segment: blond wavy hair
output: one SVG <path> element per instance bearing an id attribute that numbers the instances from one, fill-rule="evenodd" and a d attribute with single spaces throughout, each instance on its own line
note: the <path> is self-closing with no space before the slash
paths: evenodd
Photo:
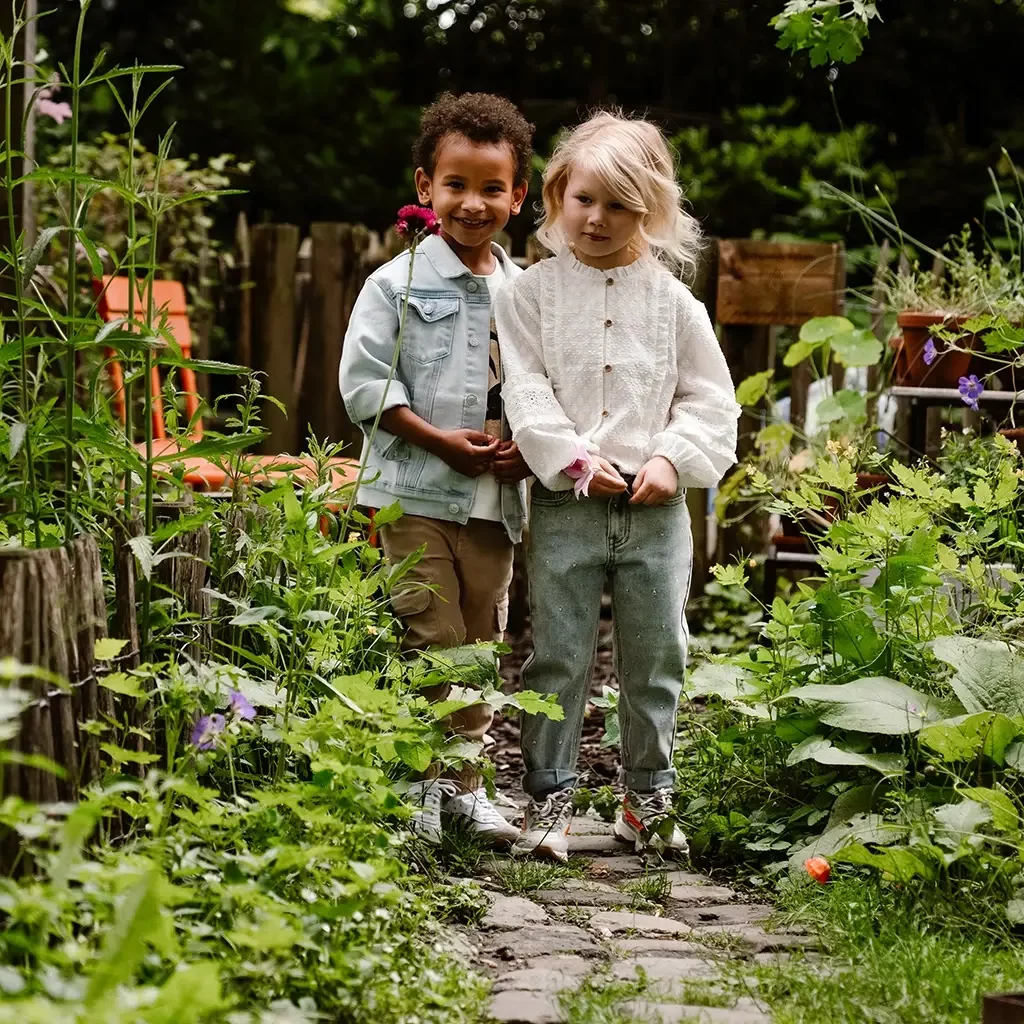
<path id="1" fill-rule="evenodd" d="M 697 270 L 702 234 L 698 221 L 684 209 L 683 191 L 677 180 L 673 156 L 661 131 L 652 122 L 610 111 L 600 111 L 567 134 L 558 143 L 543 175 L 543 212 L 537 232 L 539 242 L 556 254 L 568 246 L 560 223 L 567 180 L 574 169 L 585 169 L 596 174 L 605 186 L 627 209 L 642 214 L 638 233 L 649 251 L 684 276 L 692 278 Z"/>

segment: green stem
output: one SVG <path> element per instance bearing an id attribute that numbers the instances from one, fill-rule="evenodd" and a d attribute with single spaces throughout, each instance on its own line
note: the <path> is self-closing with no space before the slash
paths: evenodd
<path id="1" fill-rule="evenodd" d="M 361 482 L 364 476 L 373 443 L 377 434 L 389 388 L 397 369 L 405 327 L 417 245 L 420 238 L 415 238 L 411 246 L 407 284 L 401 311 L 398 335 L 382 398 L 368 436 L 356 479 L 353 486 L 351 498 L 347 505 L 340 529 L 340 541 L 344 543 Z"/>
<path id="2" fill-rule="evenodd" d="M 69 210 L 70 216 L 67 287 L 67 331 L 65 381 L 65 435 L 64 530 L 65 540 L 70 539 L 74 488 L 73 481 L 74 450 L 75 364 L 76 333 L 75 308 L 77 286 L 76 277 L 76 253 L 78 229 L 78 195 L 77 182 L 81 63 L 81 53 L 85 19 L 91 0 L 82 0 L 76 35 L 73 64 L 70 168 L 71 172 Z"/>
<path id="3" fill-rule="evenodd" d="M 137 228 L 135 206 L 135 176 L 134 149 L 136 128 L 138 117 L 137 109 L 140 79 L 138 75 L 132 75 L 132 111 L 129 119 L 128 160 L 126 183 L 131 198 L 128 207 L 128 267 L 129 289 L 127 318 L 129 331 L 135 316 L 136 280 L 135 245 Z M 125 414 L 125 433 L 128 446 L 133 443 L 133 385 L 131 381 L 131 367 L 125 358 L 125 372 L 123 378 L 123 395 Z M 131 519 L 132 511 L 132 475 L 130 469 L 125 475 L 125 485 L 124 504 L 126 521 Z"/>
<path id="4" fill-rule="evenodd" d="M 5 150 L 5 168 L 8 229 L 11 243 L 12 268 L 14 277 L 19 346 L 20 401 L 19 418 L 25 429 L 24 447 L 26 468 L 27 505 L 31 507 L 36 548 L 42 547 L 35 469 L 29 420 L 29 405 L 27 347 L 27 335 L 21 262 L 21 247 L 14 202 L 12 142 L 12 119 L 15 42 L 21 23 L 16 20 L 10 40 L 6 41 L 4 56 L 6 66 L 5 101 L 5 138 L 9 140 Z M 26 544 L 26 520 L 23 514 L 21 528 L 22 546 Z"/>

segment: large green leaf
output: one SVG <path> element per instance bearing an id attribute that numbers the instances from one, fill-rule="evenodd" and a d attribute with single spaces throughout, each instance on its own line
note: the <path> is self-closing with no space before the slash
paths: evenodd
<path id="1" fill-rule="evenodd" d="M 745 379 L 737 386 L 735 395 L 737 403 L 742 406 L 752 406 L 757 404 L 766 394 L 769 384 L 774 374 L 774 370 L 768 370 L 753 375 Z"/>
<path id="2" fill-rule="evenodd" d="M 938 844 L 954 849 L 958 848 L 964 840 L 976 834 L 981 826 L 992 821 L 993 815 L 989 808 L 968 798 L 957 804 L 945 804 L 933 809 L 932 814 L 938 826 L 936 830 L 935 839 Z"/>
<path id="3" fill-rule="evenodd" d="M 851 817 L 848 821 L 830 828 L 809 843 L 789 853 L 790 870 L 802 871 L 804 861 L 811 856 L 830 856 L 837 850 L 851 842 L 857 841 L 875 844 L 898 841 L 903 832 L 884 822 L 880 815 L 868 814 L 858 814 Z"/>
<path id="4" fill-rule="evenodd" d="M 985 805 L 991 813 L 993 826 L 998 830 L 1008 832 L 1018 830 L 1020 818 L 1017 808 L 1011 799 L 1003 791 L 982 787 L 964 787 L 959 792 L 968 800 Z"/>
<path id="5" fill-rule="evenodd" d="M 845 317 L 837 316 L 825 316 L 810 319 L 802 325 L 799 334 L 799 340 L 812 344 L 822 344 L 833 339 L 838 335 L 842 335 L 855 329 L 853 323 Z"/>
<path id="6" fill-rule="evenodd" d="M 834 746 L 830 739 L 814 735 L 796 746 L 787 758 L 787 765 L 793 765 L 809 759 L 818 763 L 828 765 L 866 767 L 887 776 L 900 774 L 906 766 L 906 758 L 897 754 L 879 754 L 859 753 Z"/>
<path id="7" fill-rule="evenodd" d="M 921 744 L 949 762 L 974 762 L 981 753 L 1003 766 L 1012 741 L 1023 731 L 1020 722 L 998 712 L 983 712 L 974 714 L 958 716 L 929 725 L 920 731 L 919 738 Z"/>
<path id="8" fill-rule="evenodd" d="M 787 695 L 809 705 L 820 720 L 831 726 L 859 732 L 900 735 L 917 732 L 926 725 L 948 717 L 949 708 L 935 699 L 891 678 L 879 676 L 839 685 L 813 684 L 791 690 Z"/>
<path id="9" fill-rule="evenodd" d="M 855 329 L 831 338 L 835 359 L 846 367 L 865 367 L 877 365 L 882 356 L 883 346 L 869 329 Z"/>
<path id="10" fill-rule="evenodd" d="M 855 423 L 860 423 L 865 421 L 867 417 L 866 397 L 861 393 L 847 389 L 843 389 L 819 402 L 815 411 L 819 422 L 823 424 L 845 420 Z"/>
<path id="11" fill-rule="evenodd" d="M 1011 716 L 1024 715 L 1024 648 L 1017 644 L 959 636 L 939 637 L 932 642 L 932 650 L 938 658 L 953 666 L 956 672 L 950 684 L 968 712 L 998 711 Z"/>
<path id="12" fill-rule="evenodd" d="M 833 854 L 833 861 L 871 867 L 900 883 L 906 883 L 918 876 L 930 881 L 935 875 L 935 867 L 906 848 L 891 848 L 876 852 L 869 851 L 862 843 L 854 843 Z"/>
<path id="13" fill-rule="evenodd" d="M 836 654 L 847 661 L 867 666 L 873 663 L 882 653 L 884 645 L 872 620 L 862 608 L 858 608 L 832 587 L 826 586 L 820 589 L 816 597 L 815 616 L 822 628 L 824 638 Z"/>

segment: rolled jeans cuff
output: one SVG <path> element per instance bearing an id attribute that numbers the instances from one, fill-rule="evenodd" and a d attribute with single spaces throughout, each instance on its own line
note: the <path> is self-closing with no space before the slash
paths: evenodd
<path id="1" fill-rule="evenodd" d="M 522 785 L 525 792 L 531 796 L 544 792 L 574 788 L 578 780 L 578 773 L 557 768 L 555 769 L 544 769 L 528 772 L 523 776 Z"/>
<path id="2" fill-rule="evenodd" d="M 620 782 L 626 789 L 640 793 L 650 793 L 657 790 L 674 788 L 677 774 L 674 769 L 664 769 L 652 771 L 627 771 L 622 769 L 619 776 Z"/>

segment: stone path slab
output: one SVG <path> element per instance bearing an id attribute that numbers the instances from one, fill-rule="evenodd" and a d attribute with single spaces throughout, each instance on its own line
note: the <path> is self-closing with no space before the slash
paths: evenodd
<path id="1" fill-rule="evenodd" d="M 693 929 L 681 922 L 662 917 L 625 911 L 604 911 L 593 915 L 588 922 L 590 928 L 599 931 L 607 931 L 609 935 L 626 933 L 649 934 L 689 935 Z"/>
<path id="2" fill-rule="evenodd" d="M 506 991 L 495 994 L 491 999 L 490 1008 L 491 1017 L 502 1024 L 559 1024 L 563 1019 L 556 996 L 545 993 L 533 993 L 517 991 Z"/>
<path id="3" fill-rule="evenodd" d="M 611 835 L 605 834 L 570 834 L 568 838 L 568 849 L 570 855 L 615 854 L 630 849 Z"/>
<path id="4" fill-rule="evenodd" d="M 734 891 L 725 887 L 702 884 L 690 884 L 676 883 L 671 885 L 669 896 L 670 900 L 677 903 L 696 904 L 722 904 L 735 899 L 736 895 Z"/>
<path id="5" fill-rule="evenodd" d="M 774 908 L 765 904 L 725 904 L 693 908 L 682 908 L 679 913 L 680 919 L 695 927 L 734 925 L 746 926 L 766 920 L 774 914 Z"/>
<path id="6" fill-rule="evenodd" d="M 709 980 L 720 976 L 720 970 L 713 962 L 706 958 L 690 957 L 663 957 L 645 956 L 616 961 L 612 966 L 613 977 L 628 981 L 634 980 L 642 973 L 649 981 L 657 983 L 658 988 L 671 987 L 680 983 L 697 980 Z"/>
<path id="7" fill-rule="evenodd" d="M 503 930 L 513 930 L 529 924 L 541 924 L 548 920 L 548 913 L 535 903 L 522 897 L 488 894 L 492 904 L 483 919 L 480 926 L 484 931 Z"/>
<path id="8" fill-rule="evenodd" d="M 481 951 L 499 960 L 524 960 L 543 956 L 565 954 L 580 954 L 592 956 L 602 956 L 606 954 L 594 937 L 582 928 L 568 925 L 555 925 L 539 926 L 535 925 L 508 932 L 498 932 L 480 937 Z"/>
<path id="9" fill-rule="evenodd" d="M 624 1010 L 642 1020 L 650 1020 L 659 1021 L 663 1024 L 732 1024 L 771 1024 L 771 1015 L 757 1009 L 690 1006 L 677 1004 L 662 1004 L 639 1000 L 625 1004 Z"/>

